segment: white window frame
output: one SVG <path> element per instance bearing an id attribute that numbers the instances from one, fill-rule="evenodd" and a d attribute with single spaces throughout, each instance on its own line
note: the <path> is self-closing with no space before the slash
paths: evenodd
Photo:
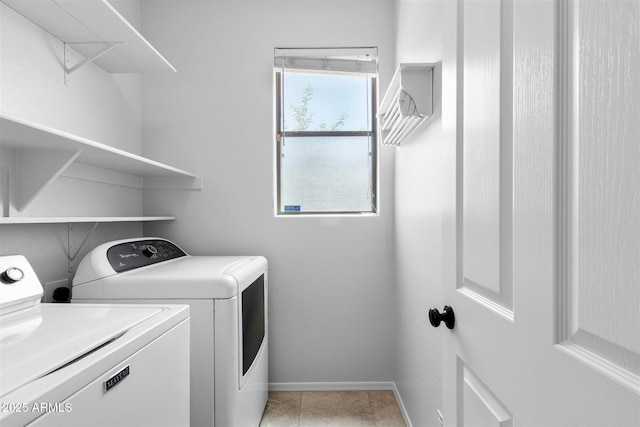
<path id="1" fill-rule="evenodd" d="M 277 216 L 322 215 L 350 215 L 377 214 L 378 164 L 376 107 L 377 103 L 377 48 L 281 49 L 277 48 L 274 55 L 276 124 L 275 128 L 276 160 L 276 197 L 275 210 Z M 284 140 L 288 137 L 342 137 L 365 136 L 371 138 L 370 149 L 371 210 L 367 211 L 286 211 L 282 209 L 281 188 L 281 169 L 282 149 Z M 283 85 L 283 75 L 288 71 L 299 71 L 322 72 L 329 74 L 368 74 L 371 79 L 371 105 L 369 130 L 363 131 L 283 131 Z M 372 54 L 376 59 L 372 65 L 362 61 L 343 59 L 339 57 L 358 57 Z"/>

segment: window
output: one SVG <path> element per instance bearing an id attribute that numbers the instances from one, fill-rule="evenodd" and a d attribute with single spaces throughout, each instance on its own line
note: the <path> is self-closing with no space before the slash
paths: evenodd
<path id="1" fill-rule="evenodd" d="M 359 49 L 275 49 L 276 99 L 277 215 L 313 214 L 376 213 L 377 170 L 375 122 L 377 55 L 377 48 Z"/>

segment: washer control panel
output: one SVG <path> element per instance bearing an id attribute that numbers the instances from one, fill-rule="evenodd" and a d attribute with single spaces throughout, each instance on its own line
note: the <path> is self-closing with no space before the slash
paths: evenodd
<path id="1" fill-rule="evenodd" d="M 107 251 L 107 258 L 112 268 L 118 273 L 173 259 L 188 255 L 171 241 L 155 239 L 153 240 L 148 240 L 130 241 L 112 246 Z"/>
<path id="2" fill-rule="evenodd" d="M 43 288 L 35 272 L 25 257 L 20 255 L 6 255 L 0 257 L 0 316 L 39 304 L 43 293 Z"/>

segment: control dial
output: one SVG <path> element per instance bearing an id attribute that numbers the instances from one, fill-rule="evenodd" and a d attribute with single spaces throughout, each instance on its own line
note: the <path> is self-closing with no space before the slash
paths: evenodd
<path id="1" fill-rule="evenodd" d="M 8 283 L 14 283 L 19 281 L 23 279 L 24 277 L 24 273 L 20 268 L 16 267 L 10 267 L 1 274 L 2 280 Z"/>
<path id="2" fill-rule="evenodd" d="M 157 250 L 154 246 L 150 245 L 147 245 L 143 250 L 143 255 L 144 255 L 149 258 L 155 257 L 156 256 L 158 251 Z"/>

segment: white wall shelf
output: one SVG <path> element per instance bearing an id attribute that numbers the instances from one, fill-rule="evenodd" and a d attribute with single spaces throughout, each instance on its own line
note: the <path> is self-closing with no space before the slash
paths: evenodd
<path id="1" fill-rule="evenodd" d="M 104 45 L 117 44 L 116 48 L 92 60 L 106 71 L 112 73 L 137 73 L 149 71 L 168 70 L 175 72 L 176 70 L 119 12 L 106 0 L 0 0 L 64 43 L 71 46 L 86 58 L 91 58 Z M 72 68 L 74 64 L 65 64 L 65 72 Z"/>
<path id="2" fill-rule="evenodd" d="M 16 210 L 22 211 L 46 188 L 59 176 L 68 176 L 76 178 L 144 189 L 166 188 L 177 189 L 202 189 L 202 181 L 195 174 L 72 134 L 5 115 L 0 115 L 0 148 L 12 149 L 16 151 L 15 157 L 17 178 Z"/>
<path id="3" fill-rule="evenodd" d="M 140 222 L 163 221 L 170 221 L 175 220 L 175 216 L 138 216 L 136 217 L 4 217 L 0 218 L 0 224 L 48 224 L 71 223 L 102 223 L 125 222 Z"/>

